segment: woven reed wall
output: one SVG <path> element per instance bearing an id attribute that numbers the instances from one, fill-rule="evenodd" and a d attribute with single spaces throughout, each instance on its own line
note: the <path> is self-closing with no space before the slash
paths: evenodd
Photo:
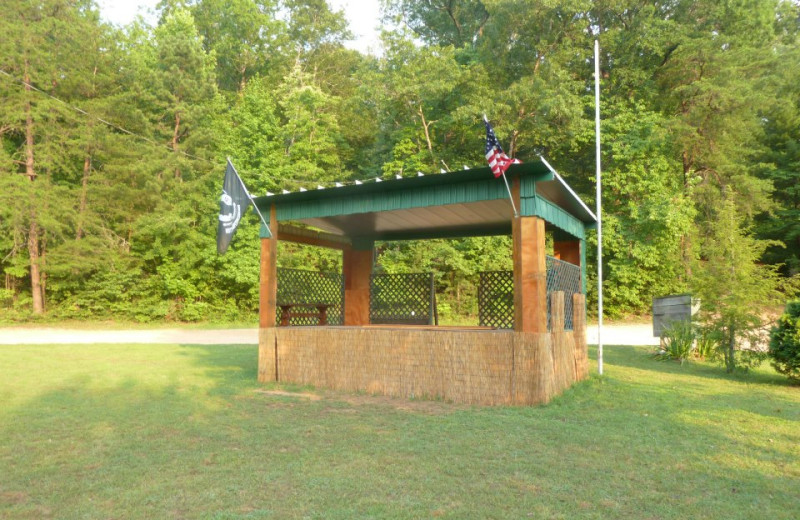
<path id="1" fill-rule="evenodd" d="M 259 339 L 259 381 L 281 381 L 311 385 L 345 391 L 358 391 L 399 397 L 441 399 L 457 403 L 488 405 L 525 405 L 545 403 L 588 374 L 588 365 L 582 295 L 575 295 L 574 331 L 563 330 L 563 293 L 554 293 L 557 301 L 550 302 L 562 310 L 550 324 L 561 327 L 555 332 L 544 334 L 480 330 L 348 327 L 285 327 L 261 329 Z"/>

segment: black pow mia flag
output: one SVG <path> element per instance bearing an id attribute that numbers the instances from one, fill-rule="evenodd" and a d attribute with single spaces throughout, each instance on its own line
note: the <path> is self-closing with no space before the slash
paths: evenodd
<path id="1" fill-rule="evenodd" d="M 224 254 L 227 249 L 242 218 L 251 203 L 250 197 L 242 181 L 231 162 L 228 159 L 223 185 L 222 194 L 220 200 L 220 209 L 217 233 L 217 249 L 219 254 Z"/>

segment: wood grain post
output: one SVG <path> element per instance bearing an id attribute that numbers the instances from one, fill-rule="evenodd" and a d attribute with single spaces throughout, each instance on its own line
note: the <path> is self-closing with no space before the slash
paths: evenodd
<path id="1" fill-rule="evenodd" d="M 345 290 L 344 299 L 344 325 L 355 326 L 369 325 L 370 297 L 370 279 L 373 262 L 373 248 L 362 250 L 349 247 L 343 250 L 343 266 Z"/>
<path id="2" fill-rule="evenodd" d="M 581 240 L 576 240 L 572 241 L 554 241 L 554 256 L 559 259 L 572 264 L 580 266 L 581 264 Z"/>
<path id="3" fill-rule="evenodd" d="M 514 329 L 518 332 L 524 332 L 547 333 L 546 275 L 545 248 L 545 224 L 543 219 L 532 216 L 514 217 L 512 228 L 514 296 L 515 312 Z"/>
<path id="4" fill-rule="evenodd" d="M 584 294 L 577 293 L 573 295 L 573 334 L 575 353 L 575 366 L 576 380 L 581 380 L 588 377 L 588 348 L 586 334 L 586 299 Z"/>
<path id="5" fill-rule="evenodd" d="M 550 329 L 552 333 L 563 332 L 565 325 L 565 296 L 563 291 L 553 291 L 550 295 Z"/>
<path id="6" fill-rule="evenodd" d="M 551 340 L 553 364 L 553 391 L 556 395 L 570 386 L 575 379 L 574 343 L 571 336 L 564 331 L 565 321 L 565 295 L 563 291 L 554 291 L 549 294 L 550 302 L 550 314 Z"/>
<path id="7" fill-rule="evenodd" d="M 261 239 L 260 277 L 259 296 L 259 324 L 260 328 L 276 327 L 277 270 L 277 243 L 278 239 L 277 232 L 278 227 L 275 212 L 275 206 L 271 205 L 269 215 L 270 229 L 273 237 Z"/>
<path id="8" fill-rule="evenodd" d="M 259 283 L 259 355 L 258 378 L 259 382 L 276 381 L 278 376 L 277 371 L 276 336 L 275 332 L 276 322 L 277 276 L 277 235 L 278 229 L 275 206 L 271 205 L 269 216 L 271 238 L 261 238 L 260 278 Z"/>

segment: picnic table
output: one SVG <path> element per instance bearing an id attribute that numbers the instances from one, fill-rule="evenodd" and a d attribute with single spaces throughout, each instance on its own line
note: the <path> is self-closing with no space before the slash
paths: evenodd
<path id="1" fill-rule="evenodd" d="M 318 325 L 322 326 L 327 325 L 327 310 L 330 304 L 324 303 L 286 303 L 278 305 L 281 310 L 280 326 L 290 326 L 290 320 L 294 317 L 313 317 L 318 318 Z"/>

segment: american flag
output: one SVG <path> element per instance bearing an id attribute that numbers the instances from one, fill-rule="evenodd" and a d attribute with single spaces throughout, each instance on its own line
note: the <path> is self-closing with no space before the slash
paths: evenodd
<path id="1" fill-rule="evenodd" d="M 491 125 L 484 116 L 484 121 L 486 128 L 486 140 L 485 155 L 493 174 L 497 178 L 504 174 L 511 164 L 518 164 L 522 162 L 517 159 L 511 159 L 505 154 L 497 138 Z"/>

